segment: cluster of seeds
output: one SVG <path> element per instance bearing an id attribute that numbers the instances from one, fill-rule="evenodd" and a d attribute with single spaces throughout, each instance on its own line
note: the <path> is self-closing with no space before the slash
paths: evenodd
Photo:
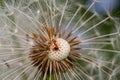
<path id="1" fill-rule="evenodd" d="M 30 50 L 30 54 L 29 56 L 31 60 L 34 65 L 34 66 L 38 67 L 38 72 L 40 69 L 43 73 L 43 74 L 47 73 L 45 74 L 64 72 L 68 70 L 73 68 L 73 66 L 75 66 L 74 62 L 74 58 L 70 56 L 79 57 L 80 57 L 80 54 L 76 52 L 78 51 L 76 50 L 80 50 L 80 48 L 76 46 L 80 43 L 76 38 L 77 38 L 76 36 L 72 37 L 71 38 L 72 32 L 73 31 L 68 32 L 66 36 L 65 33 L 65 31 L 61 33 L 59 32 L 60 30 L 56 28 L 50 27 L 44 27 L 44 32 L 48 34 L 41 34 L 42 35 L 34 33 L 33 32 L 33 37 L 31 38 L 34 42 L 34 44 L 31 48 Z"/>

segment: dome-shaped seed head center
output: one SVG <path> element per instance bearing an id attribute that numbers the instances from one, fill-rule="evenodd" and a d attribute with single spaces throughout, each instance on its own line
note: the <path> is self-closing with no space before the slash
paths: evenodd
<path id="1" fill-rule="evenodd" d="M 50 60 L 54 60 L 59 61 L 64 59 L 68 57 L 70 52 L 70 47 L 69 43 L 65 40 L 61 38 L 56 38 L 58 39 L 53 40 L 50 46 L 50 49 L 48 53 L 48 56 Z"/>

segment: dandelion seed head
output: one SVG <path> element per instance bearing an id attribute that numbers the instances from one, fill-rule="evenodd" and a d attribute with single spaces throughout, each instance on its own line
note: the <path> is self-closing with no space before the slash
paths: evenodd
<path id="1" fill-rule="evenodd" d="M 93 0 L 90 5 L 88 5 L 86 9 L 86 4 L 77 3 L 80 1 L 74 3 L 74 1 L 70 0 L 61 0 L 63 1 L 57 0 L 5 0 L 4 6 L 0 7 L 0 64 L 0 80 L 57 80 L 101 80 L 105 79 L 110 80 L 114 80 L 116 75 L 118 75 L 119 63 L 119 44 L 119 33 L 120 35 L 119 26 L 119 21 L 113 17 L 109 11 L 106 16 L 102 16 L 96 11 L 90 11 L 96 5 L 94 4 L 99 3 L 99 0 Z"/>

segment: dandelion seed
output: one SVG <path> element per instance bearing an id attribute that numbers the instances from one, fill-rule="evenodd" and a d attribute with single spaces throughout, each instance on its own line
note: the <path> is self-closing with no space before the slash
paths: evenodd
<path id="1" fill-rule="evenodd" d="M 0 43 L 0 80 L 100 80 L 107 79 L 105 80 L 119 79 L 118 74 L 119 76 L 119 71 L 117 71 L 120 67 L 118 58 L 120 57 L 119 53 L 120 53 L 115 41 L 119 42 L 119 25 L 115 18 L 109 13 L 106 14 L 106 16 L 101 16 L 95 12 L 91 13 L 90 10 L 95 4 L 97 0 L 93 0 L 91 5 L 87 8 L 82 4 L 74 3 L 70 0 L 61 1 L 57 0 L 17 0 L 5 0 L 2 7 L 0 6 Z"/>

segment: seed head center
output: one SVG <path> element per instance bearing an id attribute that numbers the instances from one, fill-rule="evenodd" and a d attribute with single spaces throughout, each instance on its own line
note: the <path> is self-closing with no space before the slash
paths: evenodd
<path id="1" fill-rule="evenodd" d="M 65 40 L 61 38 L 56 38 L 58 39 L 52 40 L 52 42 L 50 46 L 50 50 L 48 54 L 48 56 L 50 60 L 54 60 L 59 61 L 64 59 L 68 57 L 70 52 L 70 47 L 69 43 Z"/>

